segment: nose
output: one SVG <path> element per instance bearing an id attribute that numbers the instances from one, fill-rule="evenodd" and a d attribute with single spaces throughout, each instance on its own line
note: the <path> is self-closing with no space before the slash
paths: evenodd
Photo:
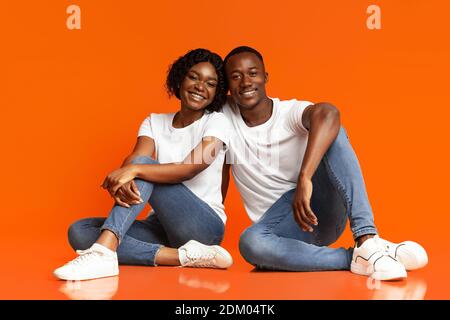
<path id="1" fill-rule="evenodd" d="M 203 82 L 201 81 L 197 81 L 194 86 L 194 87 L 197 91 L 202 92 L 205 90 L 205 86 Z"/>
<path id="2" fill-rule="evenodd" d="M 250 77 L 246 75 L 245 74 L 242 78 L 242 80 L 240 84 L 240 86 L 244 88 L 250 86 L 252 84 L 251 81 Z"/>

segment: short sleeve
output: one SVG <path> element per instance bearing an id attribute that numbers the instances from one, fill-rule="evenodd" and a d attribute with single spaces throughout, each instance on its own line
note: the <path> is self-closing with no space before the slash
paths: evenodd
<path id="1" fill-rule="evenodd" d="M 227 117 L 221 112 L 213 112 L 209 117 L 204 129 L 202 137 L 212 136 L 217 138 L 221 140 L 225 145 L 229 144 L 231 129 L 231 124 Z"/>
<path id="2" fill-rule="evenodd" d="M 308 133 L 308 131 L 303 125 L 302 121 L 302 117 L 303 113 L 306 108 L 314 103 L 307 101 L 302 101 L 294 100 L 294 105 L 290 108 L 287 119 L 287 125 L 289 129 L 295 133 L 303 134 Z"/>
<path id="3" fill-rule="evenodd" d="M 141 125 L 138 133 L 138 137 L 142 136 L 146 136 L 151 138 L 154 139 L 154 137 L 151 124 L 151 116 L 148 116 L 142 123 Z"/>

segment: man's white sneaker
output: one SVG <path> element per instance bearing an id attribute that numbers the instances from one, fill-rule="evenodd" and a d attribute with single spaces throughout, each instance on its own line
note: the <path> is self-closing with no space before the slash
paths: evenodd
<path id="1" fill-rule="evenodd" d="M 357 274 L 369 276 L 376 280 L 393 280 L 406 278 L 407 274 L 404 266 L 394 258 L 390 256 L 384 242 L 379 237 L 375 237 L 366 240 L 360 247 L 355 247 L 351 264 L 351 271 Z"/>
<path id="2" fill-rule="evenodd" d="M 63 280 L 86 280 L 107 277 L 119 275 L 118 261 L 116 252 L 113 251 L 99 244 L 95 243 L 87 250 L 77 250 L 79 256 L 53 272 L 54 276 Z"/>
<path id="3" fill-rule="evenodd" d="M 230 267 L 233 262 L 231 255 L 223 248 L 217 245 L 208 246 L 194 240 L 191 240 L 182 246 L 178 249 L 181 266 L 186 267 L 220 268 L 224 269 Z"/>
<path id="4" fill-rule="evenodd" d="M 385 243 L 387 250 L 391 256 L 403 264 L 406 270 L 415 270 L 424 267 L 428 262 L 428 258 L 427 254 L 425 250 L 422 246 L 415 242 L 411 241 L 406 241 L 396 244 L 383 239 L 380 239 Z"/>

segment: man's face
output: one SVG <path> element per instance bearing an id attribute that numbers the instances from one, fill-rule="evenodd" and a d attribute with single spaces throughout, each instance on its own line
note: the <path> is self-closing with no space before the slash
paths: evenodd
<path id="1" fill-rule="evenodd" d="M 243 52 L 230 57 L 225 67 L 225 70 L 229 84 L 230 93 L 235 103 L 240 107 L 246 109 L 251 109 L 255 107 L 266 98 L 265 84 L 266 84 L 268 75 L 265 71 L 263 63 L 255 54 L 248 52 Z"/>

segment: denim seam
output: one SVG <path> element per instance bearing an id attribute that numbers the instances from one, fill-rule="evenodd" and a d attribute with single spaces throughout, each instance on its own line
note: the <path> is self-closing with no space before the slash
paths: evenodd
<path id="1" fill-rule="evenodd" d="M 150 254 L 153 255 L 153 259 L 151 261 L 154 267 L 155 266 L 156 266 L 155 262 L 156 254 L 163 246 L 162 244 L 150 243 L 138 240 L 132 237 L 127 237 L 127 241 L 133 242 L 137 245 L 145 247 L 149 247 L 150 251 L 151 251 Z M 156 246 L 158 248 L 155 250 L 156 249 L 152 248 Z"/>
<path id="2" fill-rule="evenodd" d="M 165 246 L 161 244 L 157 244 L 155 245 L 159 245 L 159 246 L 155 252 L 153 256 L 153 258 L 152 262 L 153 266 L 158 266 L 158 264 L 156 262 L 156 257 L 159 252 L 159 251 Z"/>
<path id="3" fill-rule="evenodd" d="M 350 216 L 352 212 L 352 203 L 349 196 L 348 195 L 345 190 L 345 189 L 337 177 L 330 165 L 328 157 L 325 153 L 324 158 L 324 160 L 325 166 L 329 174 L 332 179 L 330 179 L 335 187 L 339 192 L 339 194 L 344 202 L 346 203 L 346 206 L 348 211 L 348 216 Z"/>
<path id="4" fill-rule="evenodd" d="M 118 239 L 120 244 L 122 238 L 121 237 L 120 231 L 111 224 L 104 224 L 100 229 L 100 231 L 107 230 L 113 233 Z"/>
<path id="5" fill-rule="evenodd" d="M 120 227 L 120 236 L 119 241 L 121 241 L 122 240 L 124 235 L 122 233 L 123 226 L 127 221 L 130 216 L 133 212 L 133 209 L 135 208 L 131 207 L 135 205 L 133 205 L 126 209 L 128 209 L 128 213 L 124 220 L 123 221 Z M 142 187 L 145 190 L 141 190 L 142 193 L 144 193 L 144 192 L 147 187 L 147 183 L 144 183 Z"/>
<path id="6" fill-rule="evenodd" d="M 378 234 L 377 231 L 377 229 L 373 227 L 365 227 L 361 229 L 354 233 L 353 238 L 355 239 L 362 236 L 369 234 Z"/>

